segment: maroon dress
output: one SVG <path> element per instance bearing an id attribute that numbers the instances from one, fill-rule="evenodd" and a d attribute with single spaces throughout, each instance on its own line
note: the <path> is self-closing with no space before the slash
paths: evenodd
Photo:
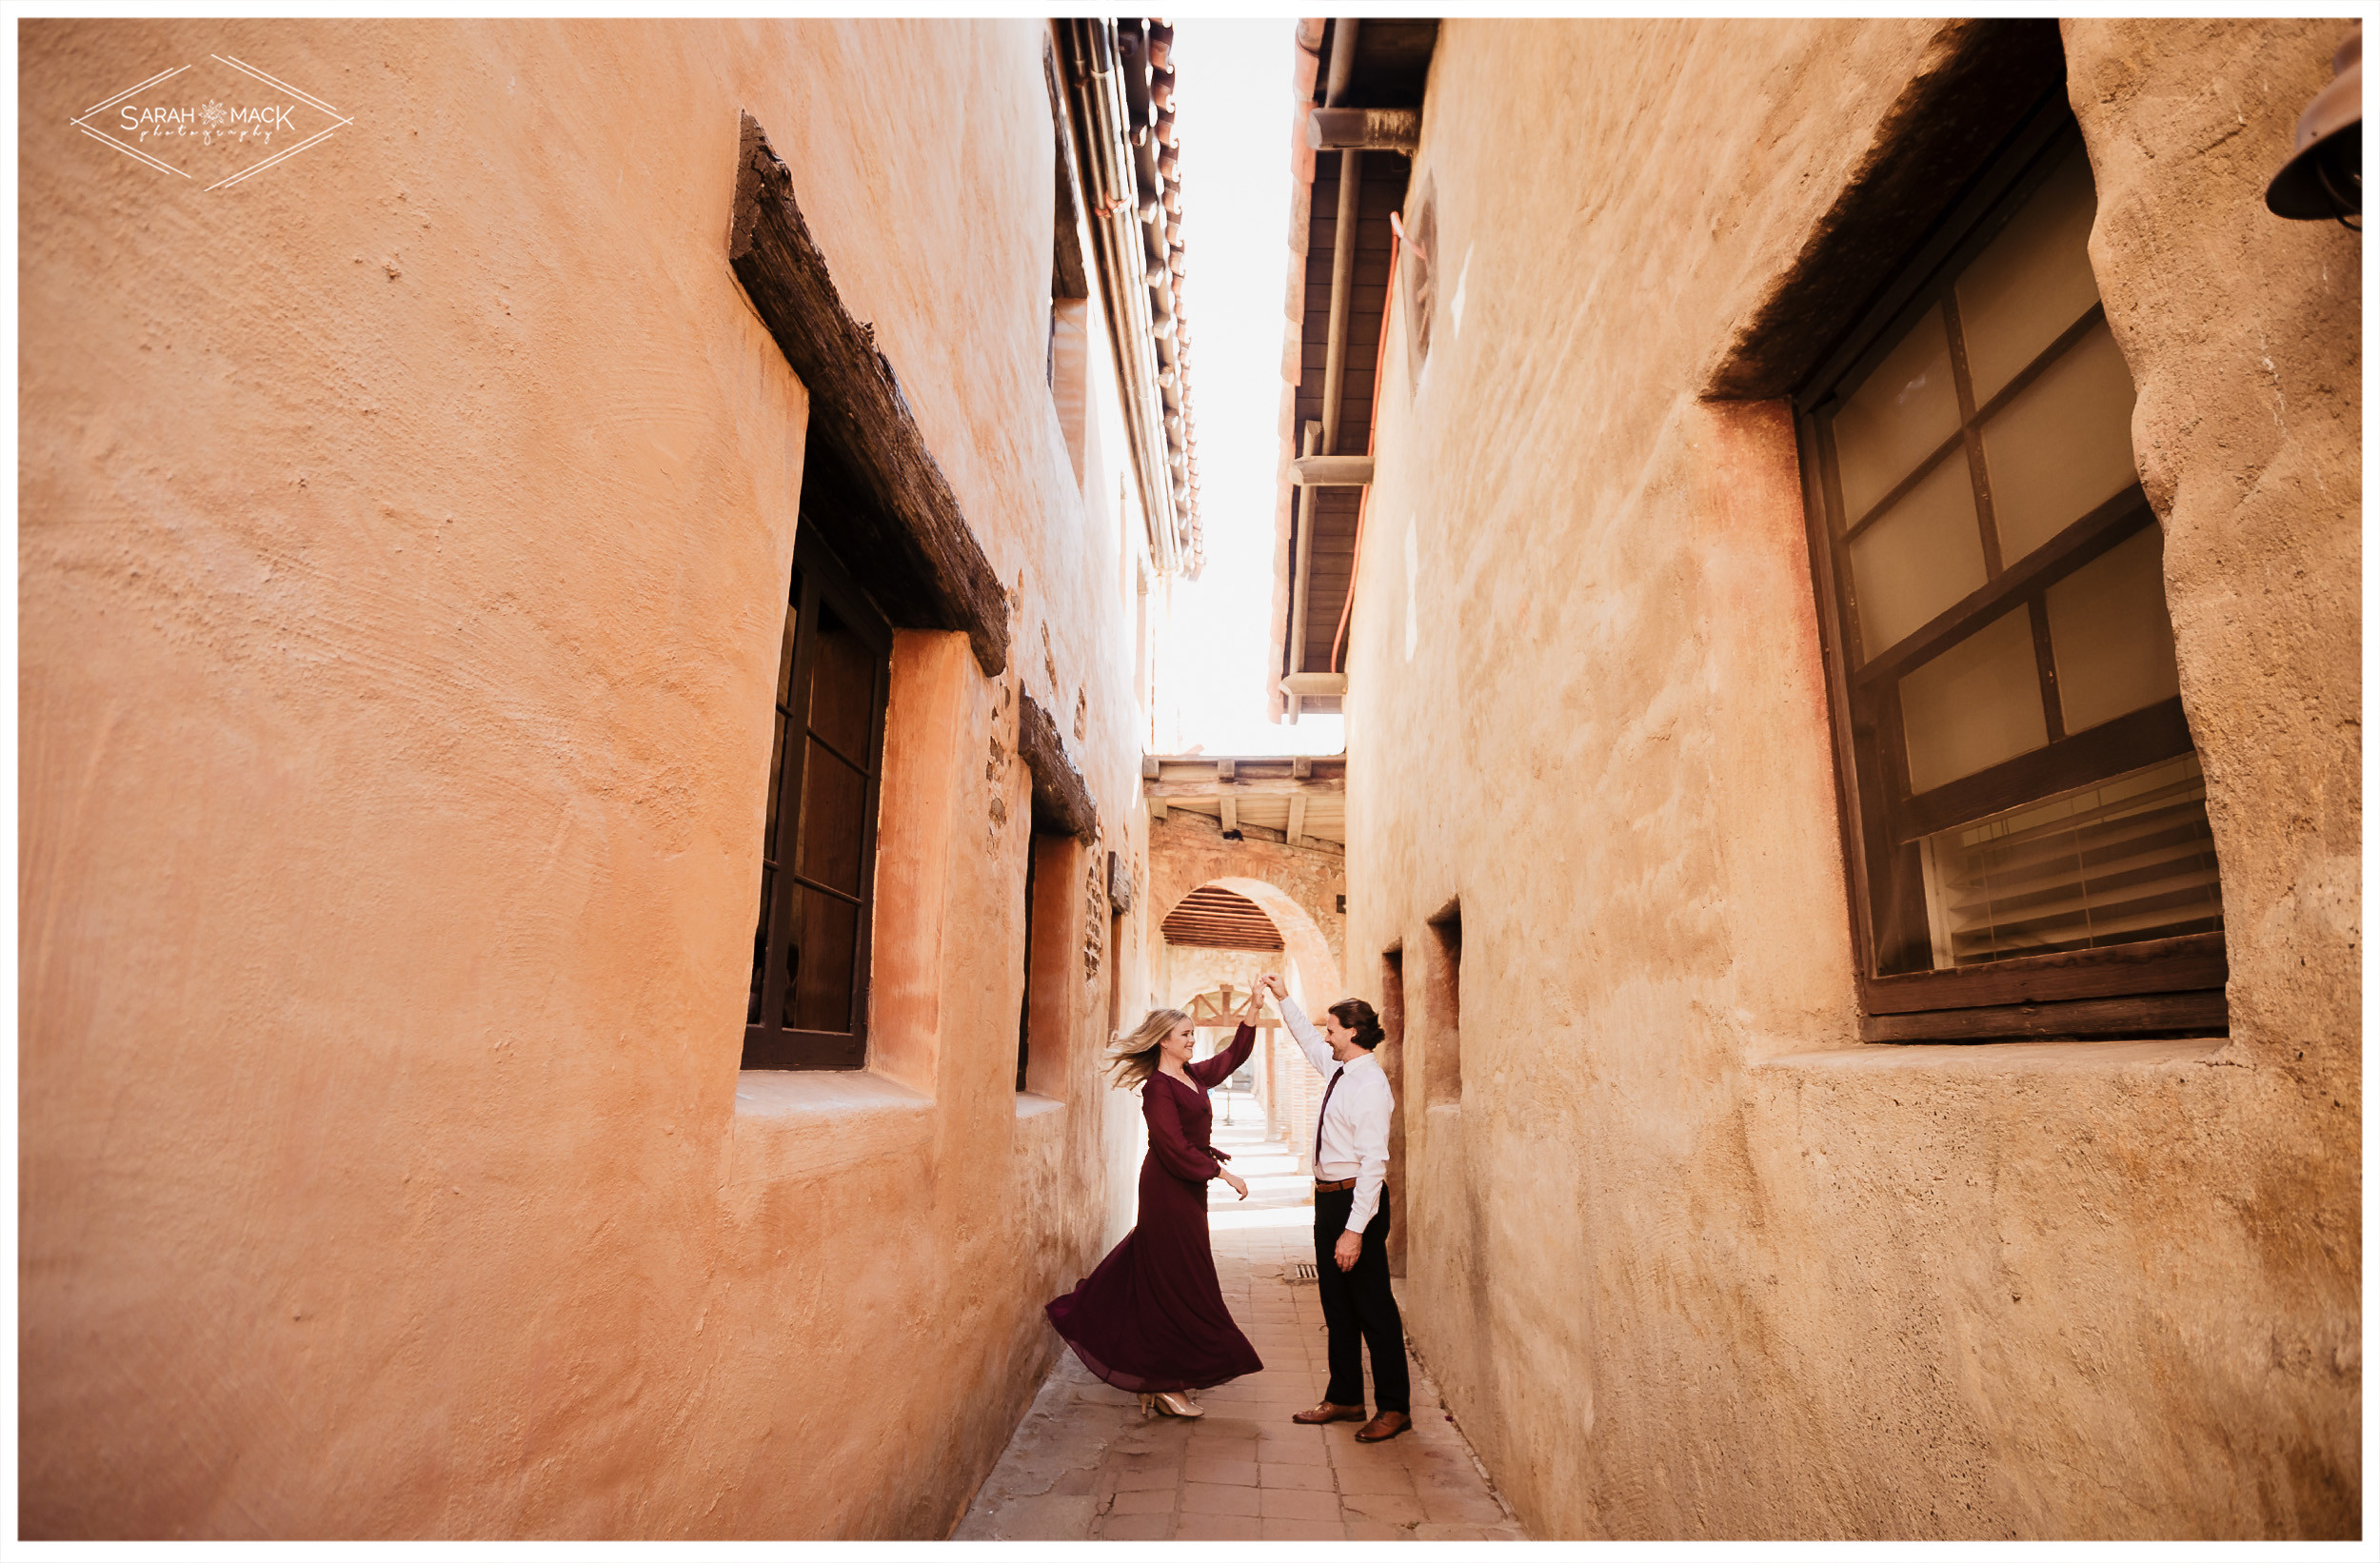
<path id="1" fill-rule="evenodd" d="M 1149 1147 L 1139 1180 L 1139 1223 L 1073 1292 L 1045 1305 L 1053 1325 L 1094 1375 L 1114 1386 L 1135 1394 L 1209 1387 L 1262 1369 L 1261 1359 L 1234 1322 L 1222 1299 L 1210 1248 L 1206 1183 L 1219 1175 L 1220 1158 L 1209 1142 L 1214 1114 L 1206 1091 L 1237 1070 L 1253 1050 L 1255 1029 L 1243 1023 L 1223 1053 L 1187 1065 L 1195 1088 L 1159 1071 L 1142 1089 Z"/>

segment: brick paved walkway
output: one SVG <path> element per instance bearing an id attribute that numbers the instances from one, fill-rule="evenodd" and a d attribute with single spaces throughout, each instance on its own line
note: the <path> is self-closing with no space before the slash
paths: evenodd
<path id="1" fill-rule="evenodd" d="M 1217 1141 L 1252 1187 L 1244 1205 L 1218 1181 L 1211 1207 L 1218 1274 L 1227 1304 L 1267 1365 L 1263 1372 L 1204 1393 L 1202 1419 L 1142 1418 L 1135 1397 L 1100 1382 L 1066 1349 L 954 1533 L 957 1539 L 1519 1539 L 1522 1533 L 1483 1475 L 1419 1364 L 1412 1363 L 1415 1430 L 1379 1445 L 1358 1444 L 1353 1422 L 1302 1428 L 1287 1418 L 1320 1399 L 1328 1370 L 1316 1287 L 1281 1279 L 1287 1265 L 1313 1260 L 1310 1182 L 1279 1145 L 1260 1141 L 1260 1121 L 1248 1097 L 1232 1099 L 1233 1124 L 1218 1123 Z"/>

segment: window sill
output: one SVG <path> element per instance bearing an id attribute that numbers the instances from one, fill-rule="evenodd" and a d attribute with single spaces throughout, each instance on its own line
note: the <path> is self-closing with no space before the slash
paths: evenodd
<path id="1" fill-rule="evenodd" d="M 1061 1113 L 1065 1105 L 1064 1101 L 1029 1092 L 1016 1093 L 1014 1099 L 1014 1114 L 1017 1120 L 1021 1121 Z"/>
<path id="2" fill-rule="evenodd" d="M 2012 1041 L 1973 1043 L 1859 1044 L 1772 1058 L 1748 1065 L 1753 1073 L 1772 1072 L 1815 1077 L 1925 1074 L 1967 1078 L 2016 1075 L 2107 1075 L 2134 1070 L 2210 1062 L 2230 1045 L 2226 1038 L 2125 1041 Z"/>
<path id="3" fill-rule="evenodd" d="M 779 1183 L 815 1179 L 874 1161 L 890 1167 L 924 1165 L 930 1156 L 935 1117 L 933 1098 L 869 1071 L 744 1071 L 738 1074 L 729 1184 L 754 1190 Z"/>
<path id="4" fill-rule="evenodd" d="M 739 1073 L 736 1094 L 736 1113 L 739 1118 L 848 1118 L 857 1114 L 931 1112 L 932 1098 L 868 1070 L 818 1071 L 747 1070 Z"/>

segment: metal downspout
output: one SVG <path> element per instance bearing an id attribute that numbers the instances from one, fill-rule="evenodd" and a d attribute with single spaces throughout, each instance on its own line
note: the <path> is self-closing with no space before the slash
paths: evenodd
<path id="1" fill-rule="evenodd" d="M 1141 285 L 1144 244 L 1133 229 L 1139 223 L 1140 191 L 1116 95 L 1121 89 L 1112 63 L 1112 44 L 1106 24 L 1094 19 L 1076 19 L 1069 23 L 1073 51 L 1083 74 L 1073 89 L 1083 115 L 1093 176 L 1097 180 L 1092 215 L 1111 327 L 1111 339 L 1134 412 L 1125 420 L 1159 570 L 1170 579 L 1181 566 L 1173 492 L 1163 462 L 1162 400 L 1157 378 L 1147 287 Z"/>

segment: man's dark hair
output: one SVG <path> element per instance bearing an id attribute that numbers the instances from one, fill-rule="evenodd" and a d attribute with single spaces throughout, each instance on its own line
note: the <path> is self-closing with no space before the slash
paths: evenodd
<path id="1" fill-rule="evenodd" d="M 1354 1040 L 1368 1051 L 1376 1048 L 1385 1038 L 1373 1006 L 1359 999 L 1349 999 L 1331 1005 L 1327 1012 L 1340 1024 L 1354 1033 Z"/>

